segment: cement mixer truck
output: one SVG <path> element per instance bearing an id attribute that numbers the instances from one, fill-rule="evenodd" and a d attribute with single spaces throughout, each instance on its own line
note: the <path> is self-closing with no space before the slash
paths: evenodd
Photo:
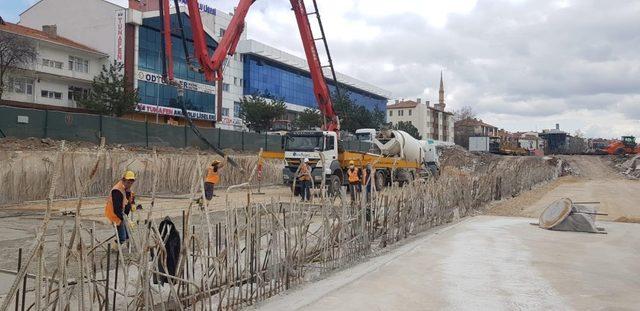
<path id="1" fill-rule="evenodd" d="M 375 173 L 374 178 L 376 189 L 379 190 L 397 181 L 401 186 L 416 179 L 437 174 L 437 155 L 435 151 L 435 147 L 425 142 L 418 141 L 405 132 L 401 131 L 383 131 L 379 133 L 374 130 L 365 129 L 356 131 L 356 136 L 359 140 L 367 142 L 365 150 L 349 150 L 349 142 L 340 141 L 336 132 L 328 131 L 302 131 L 290 132 L 287 136 L 284 155 L 285 166 L 283 170 L 284 183 L 292 185 L 301 162 L 307 157 L 312 170 L 311 174 L 315 185 L 319 186 L 324 175 L 329 194 L 337 194 L 341 186 L 348 184 L 346 172 L 350 161 L 354 161 L 357 167 L 363 169 L 370 163 Z"/>

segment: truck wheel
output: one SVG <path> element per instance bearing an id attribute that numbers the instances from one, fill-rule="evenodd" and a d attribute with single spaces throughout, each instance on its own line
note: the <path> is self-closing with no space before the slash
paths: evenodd
<path id="1" fill-rule="evenodd" d="M 340 191 L 341 183 L 339 178 L 335 175 L 331 175 L 328 181 L 328 195 L 331 196 L 338 196 Z"/>
<path id="2" fill-rule="evenodd" d="M 615 152 L 616 155 L 623 155 L 625 152 L 626 151 L 622 148 L 618 148 Z"/>
<path id="3" fill-rule="evenodd" d="M 386 184 L 385 176 L 383 172 L 381 171 L 379 171 L 375 173 L 375 183 L 376 191 L 381 191 L 384 187 Z"/>

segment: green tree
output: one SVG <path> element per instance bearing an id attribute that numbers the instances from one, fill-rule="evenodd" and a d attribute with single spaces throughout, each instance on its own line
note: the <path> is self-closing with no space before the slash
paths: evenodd
<path id="1" fill-rule="evenodd" d="M 365 128 L 370 128 L 379 129 L 385 122 L 385 112 L 376 108 L 372 112 L 364 107 L 353 102 L 351 98 L 346 94 L 340 94 L 340 96 L 334 93 L 333 98 L 334 109 L 338 115 L 340 120 L 341 130 L 353 132 L 358 129 Z"/>
<path id="2" fill-rule="evenodd" d="M 134 111 L 139 99 L 137 89 L 133 89 L 128 86 L 123 73 L 124 64 L 115 61 L 108 66 L 104 64 L 99 75 L 94 78 L 92 84 L 92 88 L 87 97 L 79 100 L 79 105 L 86 108 L 94 111 L 100 114 L 115 116 L 119 117 Z"/>
<path id="3" fill-rule="evenodd" d="M 280 118 L 286 113 L 286 105 L 282 99 L 272 98 L 266 98 L 270 95 L 263 95 L 256 94 L 249 96 L 242 96 L 240 103 L 240 118 L 242 119 L 249 129 L 259 132 L 265 131 L 270 129 L 275 119 Z"/>
<path id="4" fill-rule="evenodd" d="M 416 139 L 421 140 L 422 136 L 420 135 L 418 130 L 413 124 L 408 121 L 399 121 L 394 127 L 396 130 L 400 130 L 406 132 Z"/>
<path id="5" fill-rule="evenodd" d="M 309 130 L 317 128 L 322 126 L 322 114 L 317 110 L 308 108 L 301 112 L 295 120 L 293 124 L 295 129 L 304 130 Z"/>

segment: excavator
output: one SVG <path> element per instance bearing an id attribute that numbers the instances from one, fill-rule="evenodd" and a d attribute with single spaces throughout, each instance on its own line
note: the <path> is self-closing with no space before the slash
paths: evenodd
<path id="1" fill-rule="evenodd" d="M 616 140 L 612 142 L 603 150 L 606 154 L 613 155 L 618 155 L 635 154 L 640 153 L 640 146 L 636 144 L 635 137 L 633 136 L 622 136 L 620 140 Z"/>
<path id="2" fill-rule="evenodd" d="M 218 121 L 220 121 L 223 76 L 226 57 L 234 55 L 245 25 L 245 19 L 250 8 L 256 0 L 240 0 L 228 27 L 211 57 L 207 48 L 206 35 L 200 13 L 198 0 L 186 0 L 189 13 L 194 46 L 194 56 L 189 55 L 180 9 L 179 0 L 174 0 L 174 6 L 186 60 L 190 69 L 202 73 L 207 81 L 215 81 L 217 86 L 218 110 Z M 304 0 L 289 0 L 295 15 L 309 69 L 310 75 L 313 82 L 313 90 L 319 109 L 323 116 L 323 126 L 321 130 L 338 135 L 340 128 L 339 118 L 333 107 L 330 91 L 324 76 L 323 68 L 330 68 L 333 79 L 336 83 L 336 89 L 339 93 L 336 75 L 326 39 L 316 0 L 312 0 L 314 12 L 307 12 Z M 182 90 L 180 85 L 174 81 L 174 67 L 173 60 L 170 0 L 158 0 L 161 19 L 161 42 L 162 46 L 163 80 L 177 87 L 179 98 Z M 195 135 L 222 157 L 224 152 L 208 141 L 194 125 L 189 117 L 183 104 L 183 114 Z M 322 66 L 315 41 L 323 40 L 326 55 L 328 59 L 328 65 Z M 314 37 L 309 19 L 312 14 L 316 16 L 321 36 Z M 283 153 L 263 153 L 263 157 L 282 158 Z M 235 167 L 242 169 L 230 158 L 229 163 Z"/>

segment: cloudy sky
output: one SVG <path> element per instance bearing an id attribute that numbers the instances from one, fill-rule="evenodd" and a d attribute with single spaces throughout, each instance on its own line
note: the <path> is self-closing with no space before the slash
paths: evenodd
<path id="1" fill-rule="evenodd" d="M 553 127 L 556 122 L 565 130 L 572 132 L 579 130 L 588 136 L 613 137 L 628 134 L 640 135 L 640 0 L 452 0 L 448 1 L 412 0 L 318 0 L 331 50 L 337 70 L 391 91 L 398 98 L 436 101 L 440 70 L 444 72 L 448 108 L 455 109 L 465 106 L 471 106 L 484 121 L 509 130 L 538 130 Z M 256 2 L 248 17 L 248 36 L 297 55 L 303 56 L 294 17 L 287 0 L 262 0 Z M 11 0 L 0 5 L 0 14 L 10 20 L 17 20 L 17 13 L 35 0 Z M 231 10 L 238 0 L 204 0 L 203 2 L 226 11 Z"/>

